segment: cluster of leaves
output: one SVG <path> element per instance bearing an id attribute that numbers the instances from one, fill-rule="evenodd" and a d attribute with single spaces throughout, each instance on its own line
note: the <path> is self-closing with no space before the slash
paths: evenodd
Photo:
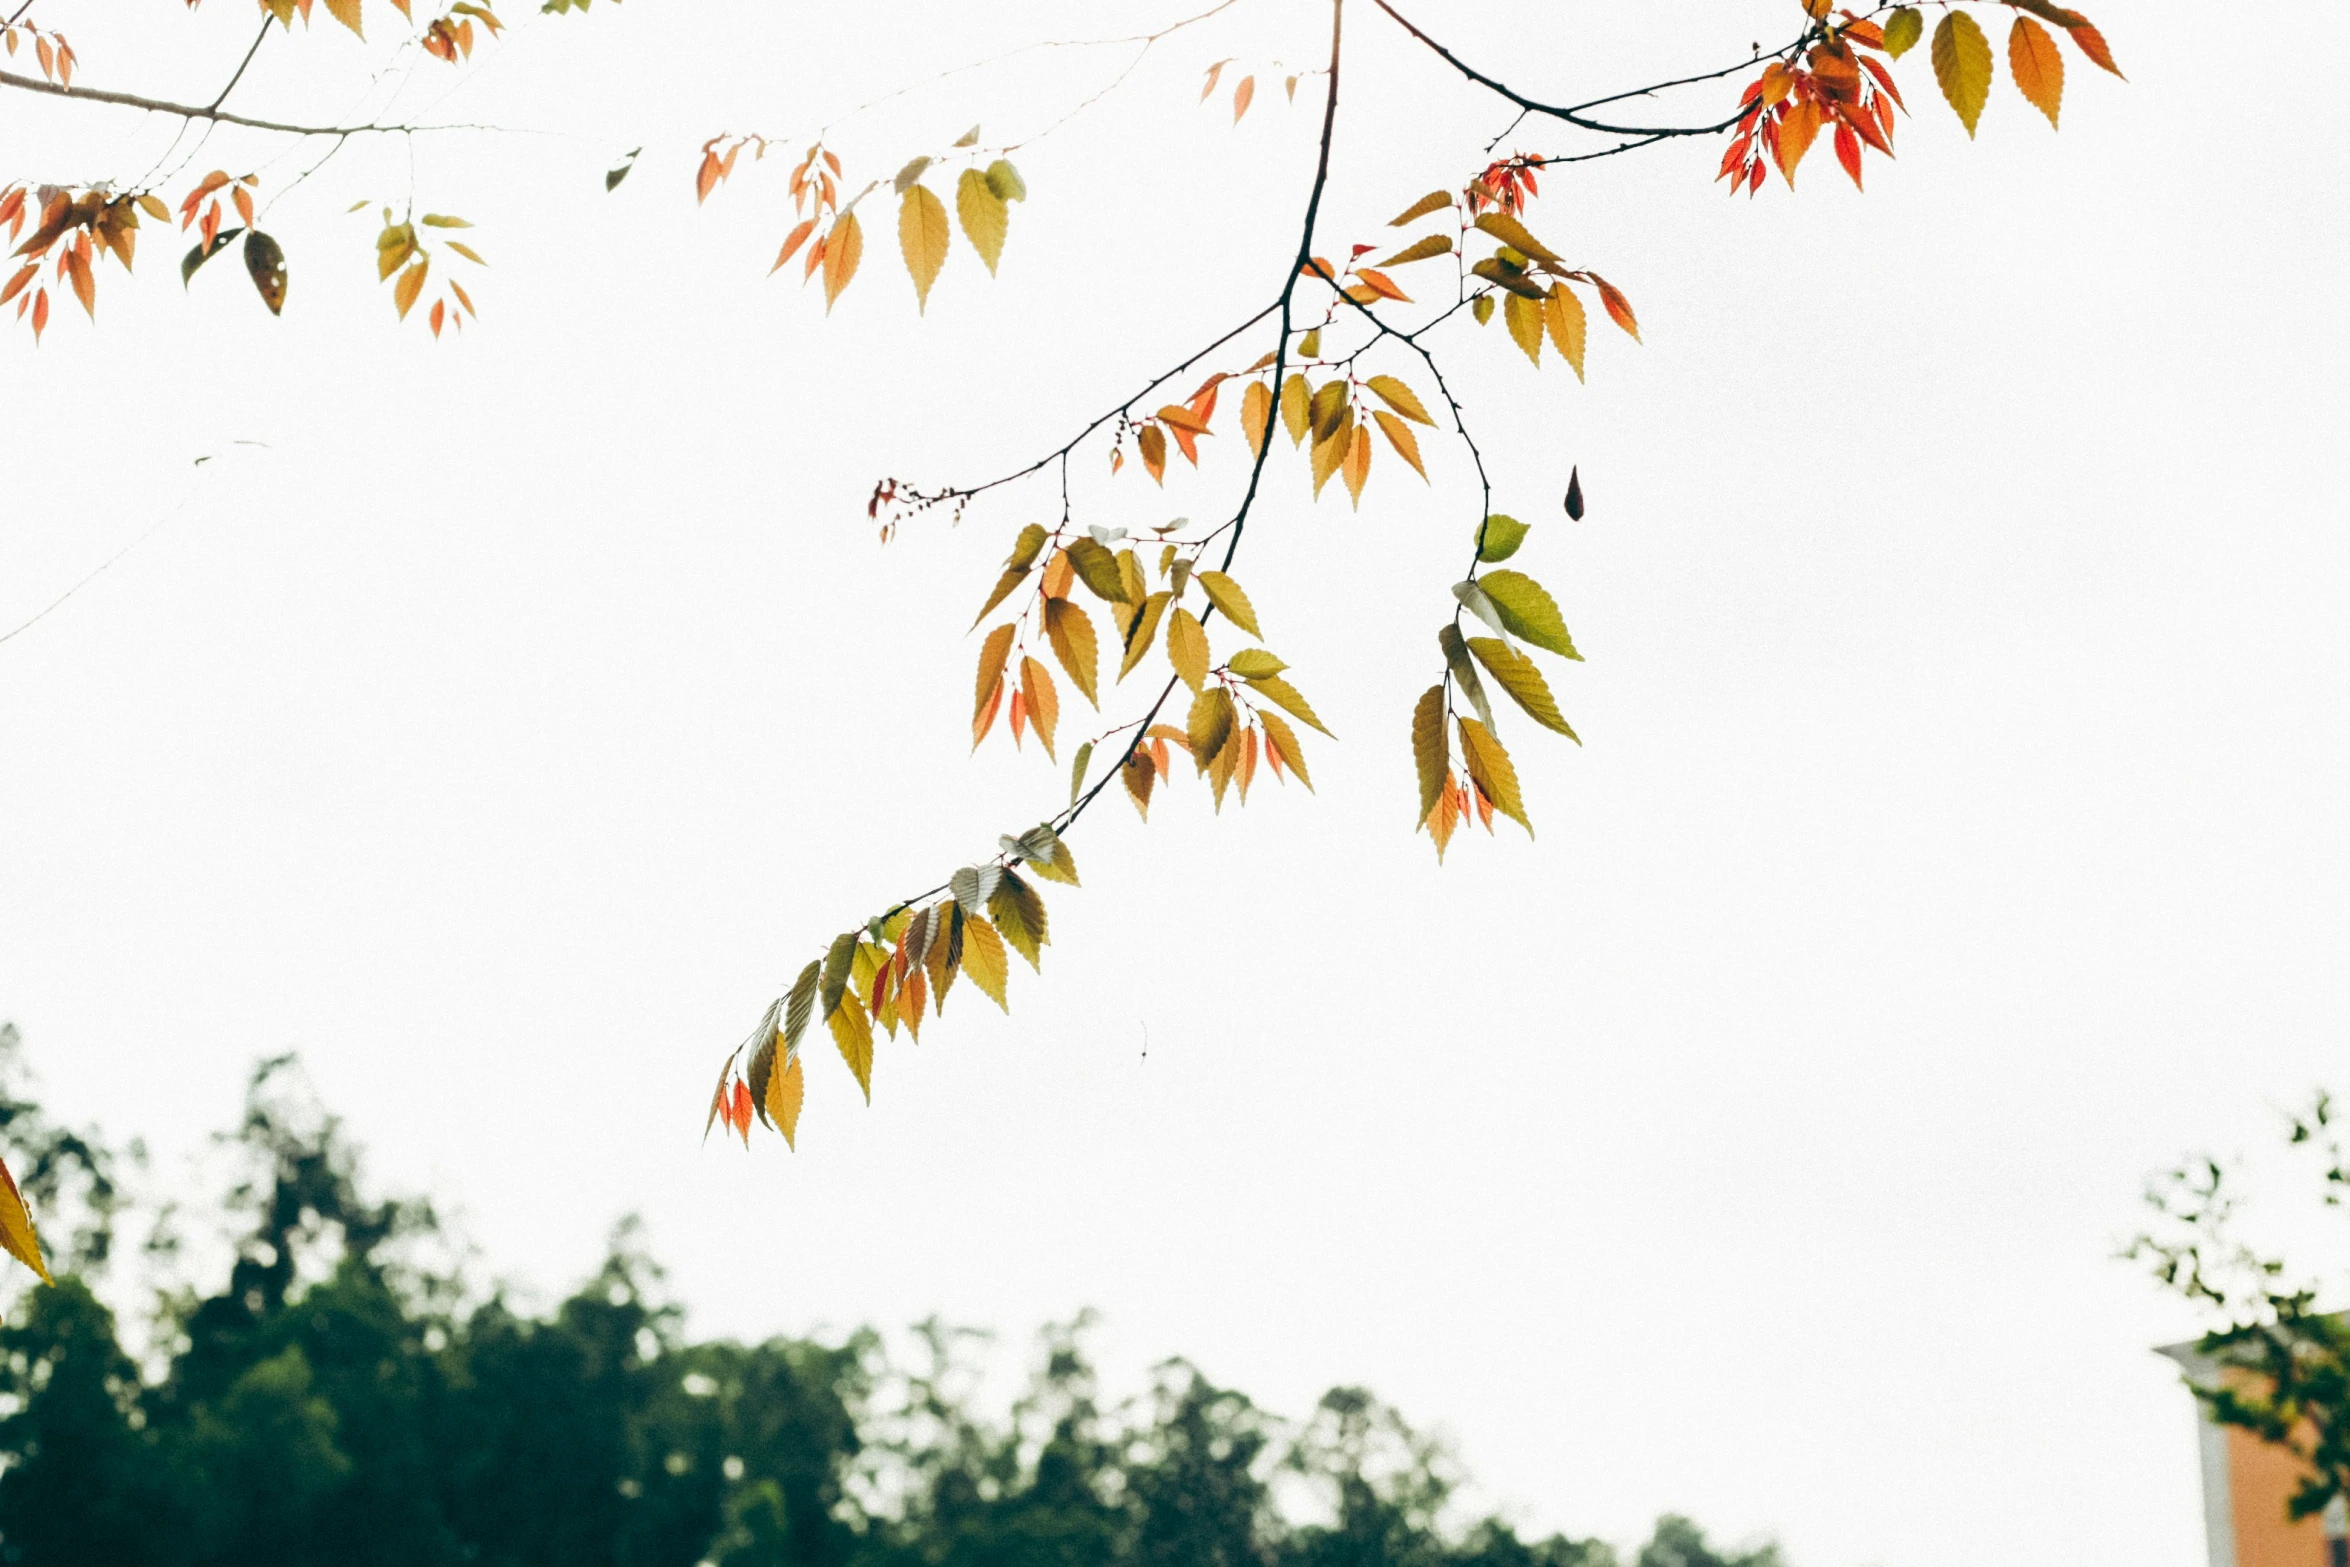
<path id="1" fill-rule="evenodd" d="M 49 287 L 37 281 L 45 261 L 51 266 L 52 280 L 64 283 L 93 320 L 97 288 L 96 263 L 110 253 L 127 272 L 132 267 L 141 215 L 167 222 L 169 211 L 153 193 L 114 194 L 100 188 L 69 189 L 15 185 L 0 188 L 0 224 L 15 241 L 37 205 L 38 215 L 32 234 L 17 245 L 12 255 L 23 262 L 0 288 L 0 307 L 15 300 L 17 319 L 27 323 L 37 340 L 45 330 L 50 316 Z"/>
<path id="2" fill-rule="evenodd" d="M 458 0 L 445 15 L 426 22 L 418 39 L 426 52 L 450 65 L 470 57 L 475 45 L 474 23 L 477 19 L 492 37 L 503 30 L 503 23 L 488 7 L 473 0 Z M 258 0 L 262 10 L 290 30 L 297 16 L 306 26 L 311 22 L 315 0 Z M 329 15 L 356 35 L 364 38 L 363 0 L 322 0 Z M 390 5 L 413 25 L 413 0 L 389 0 Z M 565 9 L 559 5 L 544 6 L 549 11 Z M 201 0 L 187 0 L 192 10 Z"/>
<path id="3" fill-rule="evenodd" d="M 1253 71 L 1243 73 L 1235 83 L 1232 95 L 1232 124 L 1237 125 L 1254 102 L 1257 76 Z M 1226 67 L 1235 64 L 1234 58 L 1229 57 L 1211 63 L 1206 69 L 1198 101 L 1205 103 L 1215 92 Z M 1287 72 L 1284 77 L 1284 88 L 1289 101 L 1294 102 L 1297 89 L 1304 72 Z"/>
<path id="4" fill-rule="evenodd" d="M 403 320 L 423 295 L 431 269 L 431 252 L 418 226 L 439 231 L 470 229 L 473 225 L 462 217 L 428 212 L 415 220 L 395 221 L 390 207 L 384 207 L 377 242 L 379 281 L 391 281 L 395 308 Z M 459 282 L 443 273 L 444 298 L 435 301 L 426 319 L 436 339 L 446 323 L 462 328 L 463 318 L 475 314 L 470 295 Z M 448 251 L 476 265 L 487 266 L 485 259 L 466 242 L 445 238 L 439 242 Z M 368 205 L 363 201 L 352 210 Z"/>
<path id="5" fill-rule="evenodd" d="M 29 40 L 35 52 L 35 58 L 43 78 L 69 88 L 78 59 L 62 32 L 46 30 L 31 22 L 22 20 L 24 13 L 21 9 L 0 26 L 0 45 L 8 56 L 14 57 L 23 43 Z"/>
<path id="6" fill-rule="evenodd" d="M 442 1256 L 459 1253 L 424 1202 L 385 1200 L 361 1182 L 355 1150 L 276 1062 L 264 1069 L 227 1144 L 242 1174 L 226 1197 L 184 1196 L 175 1226 L 215 1233 L 227 1266 L 167 1295 L 149 1337 L 162 1354 L 135 1358 L 102 1300 L 113 1277 L 102 1236 L 153 1216 L 79 1177 L 121 1162 L 96 1136 L 67 1133 L 22 1096 L 0 1095 L 0 1130 L 37 1187 L 71 1190 L 94 1238 L 0 1335 L 0 1554 L 19 1567 L 461 1567 L 998 1567 L 1009 1563 L 1112 1567 L 1617 1567 L 1617 1553 L 1592 1540 L 1524 1537 L 1499 1519 L 1456 1518 L 1460 1476 L 1447 1450 L 1360 1388 L 1332 1389 L 1303 1420 L 1286 1420 L 1172 1360 L 1132 1399 L 1107 1395 L 1087 1351 L 1086 1318 L 1042 1333 L 1031 1378 L 1006 1410 L 983 1401 L 986 1336 L 927 1322 L 900 1356 L 869 1329 L 826 1340 L 695 1340 L 659 1291 L 659 1270 L 625 1227 L 601 1267 L 543 1315 L 476 1291 Z M 1637 1567 L 1777 1567 L 1776 1554 L 1717 1552 L 1686 1519 L 1664 1518 Z"/>
<path id="7" fill-rule="evenodd" d="M 2206 1156 L 2184 1161 L 2152 1183 L 2145 1196 L 2156 1222 L 2130 1246 L 2128 1256 L 2147 1263 L 2156 1281 L 2214 1323 L 2194 1346 L 2196 1361 L 2187 1368 L 2187 1385 L 2214 1422 L 2244 1431 L 2293 1455 L 2305 1472 L 2288 1503 L 2290 1517 L 2310 1517 L 2350 1493 L 2350 1314 L 2327 1306 L 2323 1283 L 2282 1256 L 2244 1240 L 2237 1178 L 2219 1160 Z M 2287 1118 L 2284 1142 L 2290 1152 L 2315 1163 L 2314 1191 L 2322 1210 L 2350 1212 L 2350 1158 L 2338 1105 L 2321 1091 L 2306 1111 Z"/>
<path id="8" fill-rule="evenodd" d="M 1863 147 L 1892 157 L 1894 110 L 1907 108 L 1881 56 L 1897 60 L 1925 37 L 1924 17 L 1916 6 L 1894 8 L 1882 25 L 1844 10 L 1839 21 L 1830 18 L 1828 0 L 1810 0 L 1810 10 L 1823 26 L 1808 50 L 1788 60 L 1774 60 L 1743 92 L 1741 102 L 1750 110 L 1723 157 L 1718 177 L 1753 193 L 1774 167 L 1791 187 L 1798 167 L 1822 130 L 1829 130 L 1838 161 L 1857 187 L 1862 183 Z M 2014 15 L 2007 38 L 2010 75 L 2023 97 L 2057 126 L 2065 72 L 2061 50 L 2038 18 L 2059 27 L 2090 60 L 2117 77 L 2121 75 L 2100 32 L 2083 14 L 2041 0 L 2004 0 Z M 1968 10 L 1950 5 L 1934 28 L 1929 53 L 1938 86 L 1971 137 L 1976 131 L 1995 73 L 1991 46 L 1980 22 Z"/>

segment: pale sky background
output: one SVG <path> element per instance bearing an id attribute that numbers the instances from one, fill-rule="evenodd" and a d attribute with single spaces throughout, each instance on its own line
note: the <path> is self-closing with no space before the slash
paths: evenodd
<path id="1" fill-rule="evenodd" d="M 1210 59 L 1315 61 L 1327 14 L 1301 0 L 1254 0 L 1161 46 L 1100 109 L 1018 156 L 1031 188 L 994 283 L 959 248 L 922 319 L 883 235 L 839 309 L 764 270 L 787 221 L 775 162 L 694 210 L 694 149 L 718 129 L 801 134 L 859 101 L 1017 43 L 1158 26 L 1176 6 L 631 4 L 517 24 L 456 96 L 429 61 L 416 107 L 563 134 L 419 140 L 418 204 L 476 219 L 483 321 L 455 343 L 395 323 L 354 199 L 401 199 L 412 173 L 397 143 L 349 149 L 269 217 L 292 259 L 287 316 L 269 320 L 228 257 L 183 296 L 163 233 L 39 348 L 7 334 L 0 630 L 168 519 L 0 658 L 0 991 L 61 1114 L 154 1142 L 168 1171 L 230 1115 L 254 1057 L 296 1048 L 385 1181 L 443 1198 L 498 1269 L 551 1298 L 592 1267 L 615 1217 L 641 1211 L 697 1331 L 761 1337 L 944 1314 L 1014 1335 L 1091 1304 L 1117 1379 L 1177 1351 L 1280 1411 L 1358 1381 L 1453 1435 L 1485 1498 L 1533 1523 L 1629 1540 L 1671 1507 L 1730 1537 L 1775 1533 L 1799 1567 L 2192 1566 L 2202 1549 L 2189 1400 L 2148 1348 L 2195 1326 L 2115 1254 L 2148 1174 L 2187 1149 L 2257 1146 L 2280 1108 L 2343 1072 L 2350 717 L 2340 431 L 2350 394 L 2336 76 L 2350 17 L 2313 6 L 2250 45 L 2178 0 L 2097 11 L 2130 83 L 2069 60 L 2061 135 L 2002 82 L 1971 145 L 1912 55 L 1900 156 L 1856 196 L 1821 147 L 1797 193 L 1724 200 L 1712 141 L 1604 162 L 1546 184 L 1533 227 L 1632 295 L 1646 346 L 1594 325 L 1588 388 L 1466 325 L 1444 340 L 1509 510 L 1539 523 L 1519 564 L 1554 588 L 1589 662 L 1556 680 L 1583 749 L 1506 720 L 1541 837 L 1464 841 L 1443 870 L 1410 831 L 1408 725 L 1467 536 L 1466 463 L 1432 440 L 1433 491 L 1383 453 L 1359 515 L 1283 447 L 1236 572 L 1342 745 L 1311 745 L 1319 796 L 1274 787 L 1218 820 L 1185 784 L 1142 826 L 1116 801 L 1084 820 L 1042 982 L 1019 970 L 1008 1021 L 962 997 L 926 1045 L 881 1044 L 872 1104 L 818 1051 L 798 1154 L 698 1141 L 717 1062 L 822 940 L 1038 818 L 1067 786 L 1036 751 L 965 757 L 971 613 L 1039 488 L 876 542 L 862 502 L 876 476 L 971 481 L 1026 460 L 1269 297 L 1292 244 L 1316 115 L 1268 90 L 1242 126 L 1192 96 Z M 1722 63 L 1788 30 L 1792 4 L 1420 4 L 1418 17 L 1531 92 L 1567 99 Z M 1506 118 L 1357 0 L 1324 244 L 1335 253 L 1432 185 L 1459 182 Z M 867 174 L 958 135 L 1022 136 L 1117 72 L 1107 49 L 951 80 L 835 132 Z M 242 7 L 152 4 L 71 26 L 86 83 L 208 98 L 249 35 Z M 8 175 L 131 177 L 169 134 L 129 111 L 0 97 Z M 249 112 L 340 113 L 382 57 L 325 25 L 265 50 L 235 101 Z M 1236 439 L 1158 491 L 1080 464 L 1080 520 L 1140 525 L 1228 505 Z M 196 163 L 299 171 L 279 143 L 221 135 Z M 1573 462 L 1592 503 L 1580 526 L 1557 510 Z M 639 143 L 644 161 L 609 200 L 600 171 Z"/>

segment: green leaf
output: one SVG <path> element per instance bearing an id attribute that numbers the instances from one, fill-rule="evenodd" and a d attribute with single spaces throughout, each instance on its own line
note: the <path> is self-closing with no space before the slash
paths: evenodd
<path id="1" fill-rule="evenodd" d="M 1089 537 L 1081 536 L 1070 541 L 1066 549 L 1071 564 L 1078 578 L 1098 597 L 1108 602 L 1123 603 L 1129 600 L 1128 587 L 1123 578 L 1116 555 L 1101 543 Z"/>
<path id="2" fill-rule="evenodd" d="M 1389 226 L 1398 227 L 1405 226 L 1431 213 L 1454 205 L 1454 198 L 1451 192 L 1444 190 L 1435 190 L 1422 197 L 1397 217 L 1391 220 Z"/>
<path id="3" fill-rule="evenodd" d="M 1087 741 L 1079 747 L 1073 762 L 1070 798 L 1070 806 L 1075 806 L 1082 792 L 1094 747 L 1093 742 Z"/>
<path id="4" fill-rule="evenodd" d="M 1251 680 L 1252 689 L 1327 736 L 1331 733 L 1320 720 L 1302 694 L 1279 676 L 1268 676 Z"/>
<path id="5" fill-rule="evenodd" d="M 1008 232 L 1008 205 L 1004 198 L 996 193 L 982 173 L 975 169 L 966 169 L 960 175 L 957 185 L 957 214 L 965 235 L 993 276 Z"/>
<path id="6" fill-rule="evenodd" d="M 1494 638 L 1470 638 L 1467 647 L 1520 706 L 1540 724 L 1579 742 L 1579 738 L 1559 711 L 1544 676 L 1529 658 L 1502 640 Z"/>
<path id="7" fill-rule="evenodd" d="M 217 232 L 209 248 L 201 244 L 190 249 L 183 258 L 181 268 L 184 287 L 188 284 L 194 272 L 210 259 L 228 246 L 243 231 L 241 227 L 230 227 Z"/>
<path id="8" fill-rule="evenodd" d="M 783 1046 L 787 1058 L 796 1054 L 807 1027 L 814 1013 L 820 981 L 820 963 L 810 962 L 795 980 L 785 1000 L 782 1036 Z"/>
<path id="9" fill-rule="evenodd" d="M 1580 660 L 1557 606 L 1547 591 L 1532 579 L 1516 571 L 1504 570 L 1486 573 L 1479 581 L 1499 613 L 1502 629 L 1534 645 L 1564 657 Z"/>
<path id="10" fill-rule="evenodd" d="M 1412 725 L 1412 741 L 1419 786 L 1420 803 L 1416 822 L 1425 822 L 1442 794 L 1448 771 L 1448 753 L 1444 728 L 1445 708 L 1442 682 L 1426 691 L 1416 705 Z"/>
<path id="11" fill-rule="evenodd" d="M 1028 193 L 1024 181 L 1014 166 L 1008 161 L 998 159 L 991 163 L 985 173 L 985 179 L 991 191 L 1003 201 L 1024 201 Z"/>
<path id="12" fill-rule="evenodd" d="M 1916 9 L 1904 6 L 1896 10 L 1888 17 L 1883 29 L 1885 51 L 1890 57 L 1898 59 L 1916 44 L 1922 36 L 1923 28 L 1922 16 Z"/>
<path id="13" fill-rule="evenodd" d="M 857 945 L 856 932 L 846 932 L 835 938 L 824 960 L 820 983 L 820 1009 L 828 1018 L 838 1006 L 846 990 Z"/>
<path id="14" fill-rule="evenodd" d="M 1511 557 L 1520 547 L 1529 530 L 1529 525 L 1505 514 L 1496 513 L 1487 517 L 1477 530 L 1474 540 L 1480 561 L 1496 564 Z"/>
<path id="15" fill-rule="evenodd" d="M 1198 571 L 1196 578 L 1214 606 L 1242 630 L 1253 636 L 1262 636 L 1252 606 L 1244 592 L 1232 578 L 1219 571 Z"/>
<path id="16" fill-rule="evenodd" d="M 424 214 L 419 221 L 428 226 L 439 228 L 469 228 L 474 226 L 470 221 L 454 216 L 439 214 Z"/>
<path id="17" fill-rule="evenodd" d="M 1440 646 L 1455 685 L 1488 728 L 1493 726 L 1492 712 L 1481 682 L 1467 649 L 1466 641 L 1456 626 L 1446 623 L 1439 631 Z"/>
<path id="18" fill-rule="evenodd" d="M 1278 674 L 1288 667 L 1284 661 L 1261 647 L 1241 651 L 1228 660 L 1226 667 L 1234 674 L 1253 681 L 1261 680 Z"/>

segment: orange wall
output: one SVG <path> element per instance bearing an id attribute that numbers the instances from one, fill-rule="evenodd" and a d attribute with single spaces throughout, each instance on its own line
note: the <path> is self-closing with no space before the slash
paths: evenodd
<path id="1" fill-rule="evenodd" d="M 2328 1556 L 2322 1525 L 2315 1516 L 2287 1522 L 2286 1503 L 2307 1471 L 2301 1460 L 2287 1449 L 2267 1444 L 2239 1428 L 2226 1432 L 2232 1520 L 2236 1544 L 2236 1567 L 2326 1567 Z"/>

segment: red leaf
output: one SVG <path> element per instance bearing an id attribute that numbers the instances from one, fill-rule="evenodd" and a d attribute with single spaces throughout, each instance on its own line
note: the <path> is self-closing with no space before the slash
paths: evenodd
<path id="1" fill-rule="evenodd" d="M 1858 189 L 1862 187 L 1861 144 L 1851 125 L 1840 120 L 1835 129 L 1834 145 L 1837 158 Z"/>

